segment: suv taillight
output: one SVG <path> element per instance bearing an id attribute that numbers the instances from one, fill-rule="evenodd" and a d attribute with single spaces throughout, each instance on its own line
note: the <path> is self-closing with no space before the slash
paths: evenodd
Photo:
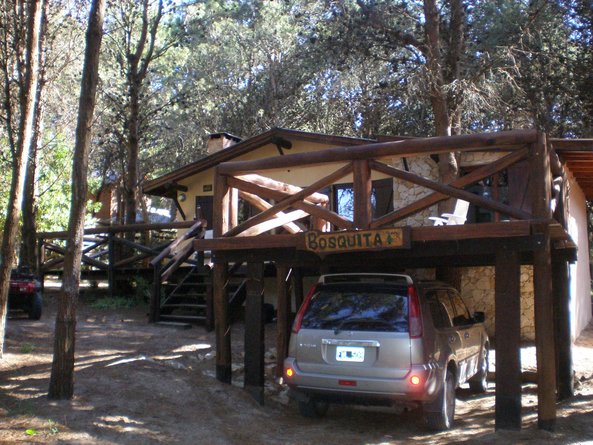
<path id="1" fill-rule="evenodd" d="M 421 316 L 420 304 L 418 294 L 416 289 L 413 285 L 408 287 L 409 309 L 409 333 L 411 338 L 418 338 L 422 336 L 423 328 Z"/>
<path id="2" fill-rule="evenodd" d="M 309 304 L 312 297 L 315 293 L 317 288 L 317 284 L 311 287 L 311 288 L 296 315 L 292 328 L 292 333 L 298 333 L 301 327 L 304 315 L 307 309 Z"/>

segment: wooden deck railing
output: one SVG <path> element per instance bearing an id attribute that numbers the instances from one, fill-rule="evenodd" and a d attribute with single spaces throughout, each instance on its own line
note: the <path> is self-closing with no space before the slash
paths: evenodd
<path id="1" fill-rule="evenodd" d="M 478 207 L 504 215 L 515 220 L 541 220 L 542 214 L 535 215 L 523 209 L 468 191 L 469 186 L 505 170 L 525 159 L 531 167 L 525 174 L 532 175 L 529 186 L 531 203 L 541 200 L 540 190 L 534 185 L 539 178 L 557 176 L 562 171 L 557 158 L 552 152 L 545 164 L 546 171 L 539 171 L 541 163 L 536 150 L 539 134 L 534 131 L 513 131 L 469 136 L 425 138 L 371 144 L 353 147 L 338 147 L 316 152 L 294 154 L 257 160 L 226 162 L 216 168 L 213 228 L 214 238 L 256 236 L 280 227 L 287 233 L 292 234 L 312 229 L 328 231 L 363 229 L 377 229 L 392 226 L 400 221 L 442 201 L 453 198 L 465 200 Z M 483 165 L 447 184 L 432 180 L 385 163 L 383 159 L 422 156 L 452 151 L 461 152 L 477 151 L 486 153 L 503 152 L 496 160 Z M 373 219 L 371 199 L 371 179 L 373 171 L 429 190 L 429 194 L 411 203 L 398 207 L 398 202 L 394 202 L 394 211 Z M 303 188 L 288 184 L 263 176 L 267 170 L 305 168 L 311 165 L 325 165 L 330 173 Z M 346 177 L 352 178 L 354 216 L 352 221 L 329 209 L 329 199 L 321 191 L 341 181 Z M 254 205 L 261 212 L 240 223 L 237 217 L 239 196 Z M 544 199 L 550 201 L 550 184 L 545 184 L 549 194 Z M 309 218 L 308 224 L 302 224 L 303 218 Z"/>
<path id="2" fill-rule="evenodd" d="M 185 239 L 193 235 L 202 225 L 201 221 L 171 222 L 173 223 L 117 225 L 84 229 L 84 241 L 85 245 L 81 261 L 83 274 L 96 272 L 100 275 L 105 274 L 109 284 L 110 291 L 113 292 L 116 274 L 127 269 L 147 269 L 154 258 L 174 257 L 177 253 L 175 249 L 181 241 L 176 241 L 177 229 L 190 229 L 185 232 Z M 66 244 L 67 232 L 40 232 L 38 236 L 38 274 L 42 277 L 50 273 L 60 272 L 63 266 Z M 148 239 L 148 243 L 142 241 Z"/>

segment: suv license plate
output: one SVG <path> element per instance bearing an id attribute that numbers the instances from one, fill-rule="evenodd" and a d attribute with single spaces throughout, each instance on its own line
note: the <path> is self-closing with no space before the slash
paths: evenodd
<path id="1" fill-rule="evenodd" d="M 365 352 L 364 347 L 336 346 L 336 361 L 355 362 L 364 362 L 364 354 Z"/>

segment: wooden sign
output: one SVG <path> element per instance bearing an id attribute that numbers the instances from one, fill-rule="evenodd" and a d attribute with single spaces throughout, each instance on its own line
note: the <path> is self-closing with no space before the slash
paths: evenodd
<path id="1" fill-rule="evenodd" d="M 351 251 L 378 250 L 400 248 L 409 248 L 410 244 L 409 230 L 408 226 L 403 228 L 396 228 L 373 230 L 345 231 L 335 232 L 327 232 L 309 231 L 304 234 L 305 242 L 305 249 L 319 254 L 326 253 L 337 253 Z"/>

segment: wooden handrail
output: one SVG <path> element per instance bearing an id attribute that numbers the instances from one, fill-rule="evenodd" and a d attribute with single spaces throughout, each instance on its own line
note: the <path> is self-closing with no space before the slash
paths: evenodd
<path id="1" fill-rule="evenodd" d="M 181 236 L 176 239 L 168 246 L 161 251 L 161 253 L 151 260 L 150 265 L 154 267 L 157 264 L 168 255 L 182 242 L 190 238 L 195 236 L 198 230 L 205 228 L 207 224 L 205 220 L 199 220 L 190 227 L 188 231 L 184 232 Z"/>
<path id="2" fill-rule="evenodd" d="M 166 223 L 148 224 L 141 223 L 137 224 L 121 225 L 113 225 L 104 227 L 98 227 L 85 229 L 84 233 L 85 235 L 96 234 L 111 234 L 120 233 L 139 232 L 151 230 L 159 230 L 174 229 L 189 228 L 196 224 L 192 219 L 191 221 L 183 221 Z M 58 232 L 41 232 L 37 234 L 37 239 L 66 239 L 69 233 L 65 231 L 60 231 Z"/>
<path id="3" fill-rule="evenodd" d="M 374 143 L 349 147 L 338 147 L 312 152 L 292 154 L 255 160 L 235 161 L 222 163 L 217 168 L 218 174 L 229 175 L 235 175 L 259 172 L 263 170 L 295 167 L 316 164 L 346 162 L 356 160 L 370 160 L 382 158 L 445 153 L 453 151 L 470 151 L 478 149 L 489 150 L 497 150 L 501 149 L 511 151 L 536 142 L 539 134 L 533 130 L 517 130 L 504 132 L 454 136 L 447 136 L 411 139 L 380 143 Z"/>

